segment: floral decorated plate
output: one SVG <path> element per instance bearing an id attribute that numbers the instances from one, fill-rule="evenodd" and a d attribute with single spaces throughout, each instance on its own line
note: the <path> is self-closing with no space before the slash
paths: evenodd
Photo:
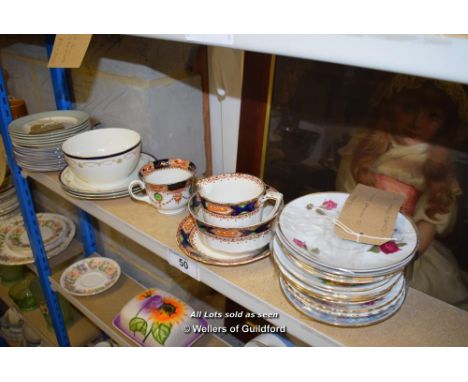
<path id="1" fill-rule="evenodd" d="M 363 275 L 331 273 L 326 269 L 321 268 L 315 264 L 311 264 L 307 262 L 299 255 L 299 256 L 283 244 L 280 234 L 282 233 L 277 228 L 275 238 L 270 245 L 272 249 L 276 247 L 276 251 L 287 258 L 293 265 L 299 268 L 302 272 L 306 272 L 307 275 L 311 280 L 320 279 L 324 280 L 331 285 L 354 286 L 361 284 L 366 284 L 366 287 L 379 282 L 383 282 L 401 271 L 390 273 L 380 276 Z"/>
<path id="2" fill-rule="evenodd" d="M 366 299 L 369 300 L 375 298 L 389 290 L 401 277 L 401 273 L 396 274 L 389 278 L 375 282 L 364 284 L 345 284 L 333 282 L 312 275 L 299 267 L 286 255 L 283 252 L 275 239 L 272 246 L 274 258 L 275 262 L 283 273 L 287 274 L 305 289 L 320 296 L 338 299 L 352 299 L 360 298 L 361 301 Z"/>
<path id="3" fill-rule="evenodd" d="M 18 239 L 21 244 L 28 240 L 25 230 L 22 216 L 17 216 L 3 223 L 0 227 L 0 264 L 7 265 L 21 265 L 34 263 L 34 257 L 28 243 L 27 250 L 17 252 L 10 249 L 5 242 L 7 237 L 11 231 L 22 233 L 22 231 L 26 237 L 21 234 L 22 238 Z M 53 240 L 49 238 L 49 246 L 45 248 L 48 258 L 54 257 L 66 249 L 72 241 L 76 231 L 75 224 L 69 219 L 62 215 L 45 213 L 38 213 L 37 217 L 42 233 L 44 224 L 52 217 L 62 221 L 64 225 L 63 235 L 59 233 L 60 238 Z M 17 239 L 11 238 L 14 243 Z"/>
<path id="4" fill-rule="evenodd" d="M 284 294 L 294 307 L 304 314 L 316 320 L 330 325 L 346 327 L 358 327 L 367 326 L 386 320 L 398 311 L 403 303 L 406 295 L 406 289 L 403 288 L 400 295 L 397 299 L 387 306 L 387 308 L 379 313 L 363 317 L 353 317 L 333 315 L 321 312 L 313 308 L 302 300 L 297 298 L 292 288 L 280 277 L 280 284 Z"/>
<path id="5" fill-rule="evenodd" d="M 125 305 L 117 316 L 113 319 L 113 325 L 131 339 L 141 346 L 163 346 L 167 347 L 176 346 L 191 346 L 195 341 L 201 337 L 207 326 L 206 320 L 200 318 L 189 305 L 166 292 L 161 290 L 149 289 L 144 291 L 132 299 Z"/>
<path id="6" fill-rule="evenodd" d="M 38 221 L 41 234 L 45 250 L 47 251 L 57 246 L 58 242 L 63 240 L 67 234 L 66 223 L 67 218 L 54 214 L 49 214 L 45 213 L 38 216 Z M 24 254 L 31 255 L 31 249 L 28 235 L 24 225 L 18 225 L 10 230 L 6 235 L 4 243 L 8 248 L 10 250 L 18 254 Z"/>
<path id="7" fill-rule="evenodd" d="M 393 240 L 380 246 L 375 246 L 342 239 L 336 235 L 333 220 L 338 218 L 342 208 L 349 194 L 345 193 L 331 192 L 327 193 L 316 193 L 307 195 L 294 200 L 286 205 L 279 218 L 279 229 L 284 237 L 286 244 L 305 259 L 313 264 L 324 267 L 333 273 L 337 272 L 353 274 L 385 274 L 402 267 L 410 261 L 414 255 L 418 244 L 418 239 L 415 227 L 412 222 L 399 212 L 397 217 L 393 234 Z"/>
<path id="8" fill-rule="evenodd" d="M 188 216 L 183 219 L 178 228 L 177 235 L 177 242 L 179 247 L 185 255 L 197 261 L 208 264 L 213 265 L 232 266 L 246 264 L 256 261 L 268 256 L 270 253 L 269 247 L 266 247 L 251 253 L 235 254 L 230 254 L 217 251 L 214 250 L 205 245 L 200 239 L 195 221 L 192 216 Z"/>
<path id="9" fill-rule="evenodd" d="M 101 257 L 93 257 L 78 261 L 67 268 L 63 273 L 60 279 L 60 284 L 65 290 L 71 294 L 79 296 L 92 296 L 104 292 L 113 286 L 120 277 L 121 271 L 119 264 L 115 261 L 109 258 Z"/>

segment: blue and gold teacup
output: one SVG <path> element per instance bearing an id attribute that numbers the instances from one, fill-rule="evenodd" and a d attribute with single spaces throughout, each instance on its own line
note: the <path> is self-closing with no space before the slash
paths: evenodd
<path id="1" fill-rule="evenodd" d="M 268 188 L 262 180 L 252 175 L 240 173 L 227 173 L 198 180 L 196 184 L 198 197 L 201 203 L 204 220 L 208 223 L 218 227 L 231 228 L 250 226 L 260 222 L 269 217 L 263 216 L 265 202 L 268 200 L 274 201 L 274 209 L 269 215 L 273 216 L 277 212 L 281 205 L 283 200 L 283 194 Z"/>
<path id="2" fill-rule="evenodd" d="M 279 209 L 275 209 L 273 205 L 269 204 L 265 206 L 265 218 L 260 222 L 255 224 L 239 227 L 232 227 L 228 228 L 216 226 L 207 222 L 203 216 L 203 209 L 198 195 L 194 193 L 189 202 L 189 211 L 195 222 L 200 240 L 207 246 L 213 250 L 231 254 L 241 254 L 252 253 L 262 250 L 270 243 L 274 236 L 274 224 L 279 213 Z"/>

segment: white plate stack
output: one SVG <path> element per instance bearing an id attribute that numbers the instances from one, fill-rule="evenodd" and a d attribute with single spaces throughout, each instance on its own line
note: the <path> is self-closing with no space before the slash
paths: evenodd
<path id="1" fill-rule="evenodd" d="M 0 188 L 0 222 L 7 220 L 20 214 L 19 202 L 17 198 L 15 189 L 10 176 L 5 181 Z"/>
<path id="2" fill-rule="evenodd" d="M 79 133 L 90 129 L 91 127 L 88 114 L 82 111 L 70 110 L 65 110 L 61 111 L 55 111 L 33 114 L 14 120 L 9 126 L 9 130 L 12 141 L 17 162 L 22 168 L 32 171 L 41 171 L 41 172 L 62 170 L 66 165 L 61 146 L 66 139 Z"/>
<path id="3" fill-rule="evenodd" d="M 271 245 L 273 255 L 280 272 L 280 285 L 287 299 L 300 311 L 312 318 L 328 324 L 340 326 L 365 326 L 385 320 L 399 310 L 404 301 L 406 293 L 406 286 L 403 270 L 412 259 L 417 250 L 418 238 L 414 225 L 403 214 L 398 214 L 391 241 L 380 246 L 375 246 L 342 239 L 335 234 L 334 222 L 339 216 L 342 208 L 349 194 L 329 192 L 306 195 L 287 204 L 281 213 L 279 218 L 275 237 Z"/>

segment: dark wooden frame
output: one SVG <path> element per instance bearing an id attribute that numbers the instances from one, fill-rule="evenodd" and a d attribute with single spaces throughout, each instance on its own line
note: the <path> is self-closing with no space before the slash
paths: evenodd
<path id="1" fill-rule="evenodd" d="M 249 52 L 245 52 L 244 61 L 242 94 L 239 129 L 239 134 L 236 171 L 250 174 L 261 177 L 263 174 L 263 162 L 265 146 L 265 139 L 267 132 L 267 125 L 269 117 L 269 111 L 272 86 L 272 72 L 274 68 L 274 56 L 267 54 Z"/>

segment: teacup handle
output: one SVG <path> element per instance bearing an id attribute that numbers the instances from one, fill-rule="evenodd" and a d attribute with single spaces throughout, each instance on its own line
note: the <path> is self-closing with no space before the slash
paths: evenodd
<path id="1" fill-rule="evenodd" d="M 283 200 L 283 194 L 279 192 L 270 190 L 265 193 L 260 199 L 261 207 L 261 221 L 267 220 L 274 216 L 277 212 L 281 205 Z M 265 218 L 264 216 L 263 218 L 263 212 L 264 204 L 266 200 L 275 200 L 275 204 L 273 209 L 269 216 Z"/>
<path id="2" fill-rule="evenodd" d="M 139 185 L 141 189 L 145 190 L 145 183 L 140 180 L 135 180 L 131 182 L 128 187 L 128 191 L 130 195 L 133 199 L 147 203 L 151 205 L 153 205 L 152 204 L 148 195 L 143 196 L 139 196 L 133 193 L 133 188 L 137 185 Z"/>

